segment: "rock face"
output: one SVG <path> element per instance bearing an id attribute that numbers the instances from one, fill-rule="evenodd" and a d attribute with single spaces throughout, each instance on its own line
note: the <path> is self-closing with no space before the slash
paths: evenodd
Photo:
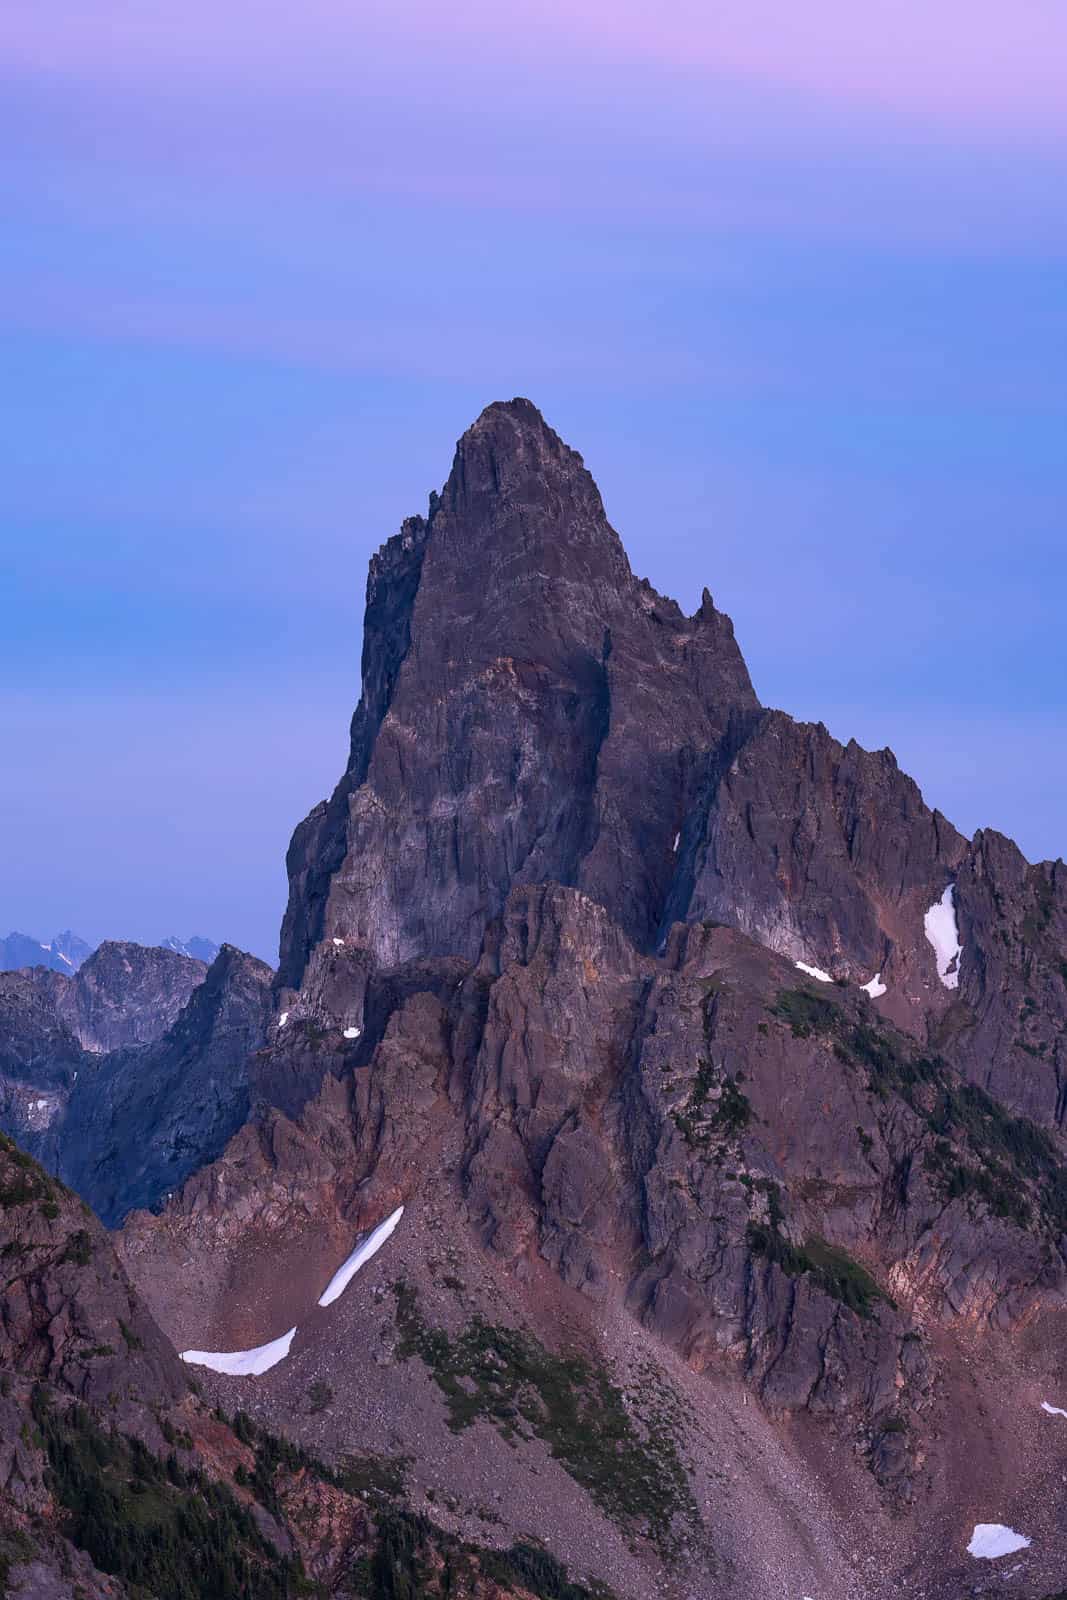
<path id="1" fill-rule="evenodd" d="M 225 946 L 168 1031 L 148 1047 L 113 1050 L 81 1075 L 72 1089 L 62 1129 L 57 1131 L 59 1175 L 87 1199 L 107 1224 L 114 1225 L 133 1207 L 154 1205 L 200 1166 L 213 1159 L 248 1116 L 251 1103 L 249 1059 L 265 1038 L 270 1008 L 271 970 L 262 962 L 229 946 Z"/>
<path id="2" fill-rule="evenodd" d="M 971 844 L 929 807 L 891 755 L 838 744 L 826 731 L 759 708 L 730 624 L 707 597 L 691 619 L 632 574 L 588 472 L 527 401 L 491 406 L 460 442 L 451 475 L 427 518 L 412 518 L 372 561 L 367 595 L 362 698 L 353 720 L 350 764 L 335 793 L 298 828 L 289 853 L 290 899 L 283 928 L 279 984 L 294 1016 L 325 983 L 319 968 L 339 948 L 379 969 L 435 956 L 474 960 L 513 885 L 550 881 L 579 888 L 602 905 L 640 951 L 661 950 L 673 922 L 721 920 L 781 953 L 857 985 L 880 980 L 880 1013 L 924 1040 L 942 1042 L 947 1028 L 963 1068 L 1018 1108 L 1049 1123 L 1063 1120 L 1067 989 L 1058 961 L 1067 906 L 1064 868 L 1029 868 L 1011 845 L 980 834 Z M 942 981 L 925 917 L 950 886 L 963 946 L 957 969 Z M 1042 1038 L 1029 1038 L 1023 1012 L 1046 1017 Z"/>
<path id="3" fill-rule="evenodd" d="M 58 1159 L 60 1127 L 72 1091 L 80 1076 L 95 1074 L 100 1055 L 117 1048 L 149 1045 L 167 1032 L 207 973 L 203 964 L 165 951 L 129 944 L 106 943 L 86 959 L 73 977 L 38 966 L 0 974 L 0 1126 L 25 1143 L 54 1170 Z"/>
<path id="4" fill-rule="evenodd" d="M 5 1003 L 15 1007 L 17 996 L 39 995 L 33 1009 L 44 1027 L 63 1026 L 85 1052 L 103 1052 L 124 1046 L 149 1043 L 160 1037 L 178 1016 L 195 988 L 203 982 L 207 969 L 204 963 L 161 949 L 126 943 L 105 942 L 81 965 L 76 976 L 57 975 L 41 967 L 0 974 L 0 995 L 13 997 Z M 28 1041 L 32 1036 L 32 1022 L 16 1028 L 13 1016 L 9 1026 Z M 6 1027 L 0 1041 L 5 1048 L 14 1036 Z"/>
<path id="5" fill-rule="evenodd" d="M 8 1139 L 0 1134 L 0 1197 L 5 1288 L 0 1310 L 0 1364 L 7 1372 L 49 1383 L 96 1405 L 119 1395 L 164 1405 L 183 1395 L 188 1385 L 171 1347 L 146 1312 L 120 1270 L 106 1231 L 76 1196 L 52 1180 Z"/>
<path id="6" fill-rule="evenodd" d="M 645 947 L 656 943 L 676 865 L 673 841 L 701 792 L 707 761 L 719 756 L 757 706 L 729 621 L 707 599 L 691 620 L 633 575 L 581 457 L 564 446 L 527 401 L 489 408 L 460 443 L 452 472 L 428 519 L 412 518 L 371 564 L 364 649 L 364 693 L 354 719 L 350 765 L 336 793 L 299 828 L 290 851 L 291 899 L 283 930 L 280 982 L 299 990 L 312 951 L 323 939 L 348 938 L 384 967 L 427 956 L 477 957 L 486 925 L 500 912 L 511 883 L 548 880 L 577 885 L 609 906 L 628 935 Z"/>
<path id="7" fill-rule="evenodd" d="M 75 1595 L 123 1597 L 128 1591 L 96 1570 L 83 1552 L 67 1544 L 56 1525 L 58 1507 L 48 1475 L 50 1463 L 38 1424 L 54 1405 L 60 1414 L 71 1400 L 139 1433 L 146 1423 L 158 1438 L 157 1415 L 179 1402 L 189 1386 L 172 1348 L 144 1308 L 120 1268 L 108 1235 L 83 1202 L 52 1180 L 4 1135 L 0 1135 L 0 1268 L 3 1284 L 0 1312 L 0 1544 L 6 1594 L 72 1600 Z"/>
<path id="8" fill-rule="evenodd" d="M 270 1003 L 270 968 L 227 945 L 211 967 L 160 948 L 105 943 L 72 979 L 37 970 L 0 976 L 0 1122 L 50 1169 L 75 1187 L 105 1221 L 114 1225 L 132 1206 L 149 1206 L 218 1153 L 250 1112 L 251 1057 L 266 1037 Z"/>
<path id="9" fill-rule="evenodd" d="M 156 947 L 109 941 L 102 944 L 80 968 L 72 984 L 62 990 L 58 1010 L 86 1051 L 105 1052 L 127 1046 L 149 1044 L 162 1036 L 179 1015 L 195 989 L 203 982 L 207 969 L 203 962 Z"/>

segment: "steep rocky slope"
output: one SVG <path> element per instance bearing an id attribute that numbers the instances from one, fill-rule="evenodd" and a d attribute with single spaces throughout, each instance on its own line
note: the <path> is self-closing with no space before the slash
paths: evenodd
<path id="1" fill-rule="evenodd" d="M 283 928 L 279 983 L 293 1015 L 358 1016 L 359 972 L 338 980 L 327 970 L 341 947 L 355 964 L 379 969 L 433 956 L 472 959 L 515 883 L 546 881 L 575 885 L 603 905 L 639 949 L 656 950 L 675 921 L 723 920 L 783 954 L 859 985 L 881 978 L 880 1012 L 925 1040 L 952 1034 L 953 1050 L 970 1071 L 1019 1108 L 1050 1122 L 1062 1120 L 1067 979 L 1059 963 L 1067 926 L 1067 870 L 1055 863 L 1030 868 L 1008 840 L 987 832 L 968 843 L 922 796 L 891 755 L 838 744 L 824 729 L 759 709 L 729 622 L 709 599 L 691 619 L 632 574 L 589 473 L 526 401 L 490 407 L 460 442 L 451 475 L 427 518 L 412 518 L 371 562 L 364 639 L 364 693 L 353 720 L 350 764 L 336 792 L 297 829 L 289 855 L 290 901 Z M 924 922 L 948 889 L 962 945 L 958 966 L 941 975 Z"/>
<path id="2" fill-rule="evenodd" d="M 72 979 L 40 970 L 0 975 L 0 1125 L 90 1202 L 105 1222 L 116 1223 L 134 1205 L 152 1205 L 221 1149 L 250 1113 L 252 1056 L 267 1034 L 272 971 L 263 963 L 226 945 L 210 968 L 171 951 L 105 943 Z"/>
<path id="3" fill-rule="evenodd" d="M 230 1420 L 200 1399 L 183 1366 L 121 1271 L 108 1236 L 83 1203 L 47 1175 L 4 1136 L 0 1136 L 0 1587 L 11 1600 L 274 1600 L 368 1591 L 471 1600 L 594 1600 L 536 1547 L 493 1550 L 447 1535 L 410 1508 L 402 1460 L 361 1451 L 332 1466 L 258 1428 L 242 1413 Z"/>
<path id="4" fill-rule="evenodd" d="M 38 997 L 37 1005 L 50 1012 L 50 1024 L 64 1026 L 84 1051 L 96 1053 L 130 1045 L 150 1043 L 167 1030 L 207 972 L 205 964 L 170 951 L 128 943 L 105 942 L 83 962 L 74 976 L 55 974 L 41 967 L 0 974 L 0 995 L 32 994 Z M 24 1033 L 30 1042 L 33 1038 L 32 1020 L 17 1030 L 13 1015 L 4 1034 L 6 1050 L 13 1038 Z"/>
<path id="5" fill-rule="evenodd" d="M 249 1124 L 155 1216 L 134 1214 L 120 1238 L 126 1268 L 179 1348 L 243 1350 L 298 1328 L 286 1359 L 258 1377 L 205 1376 L 209 1389 L 334 1461 L 357 1446 L 409 1455 L 412 1491 L 436 1525 L 459 1539 L 539 1541 L 586 1583 L 605 1581 L 624 1596 L 914 1595 L 945 1600 L 999 1581 L 1004 1568 L 966 1553 L 975 1523 L 1009 1523 L 1032 1541 L 1008 1566 L 1023 1600 L 1056 1592 L 1067 1573 L 1065 1470 L 1066 1410 L 1067 1183 L 1061 1138 L 1067 998 L 1067 868 L 1028 865 L 1010 842 L 989 831 L 968 841 L 925 803 L 888 751 L 872 754 L 758 705 L 729 623 L 707 597 L 691 619 L 632 574 L 588 472 L 526 401 L 490 407 L 461 441 L 447 485 L 371 562 L 359 707 L 345 777 L 295 833 L 273 1023 L 252 1068 L 259 1107 Z M 333 1306 L 316 1301 L 358 1238 L 405 1205 L 400 1228 Z"/>
<path id="6" fill-rule="evenodd" d="M 101 1055 L 114 1048 L 149 1044 L 163 1036 L 206 975 L 204 964 L 171 953 L 129 944 L 102 944 L 72 977 L 40 967 L 0 973 L 0 1126 L 26 1144 L 50 1167 L 56 1164 L 60 1133 L 72 1089 L 82 1074 L 95 1072 Z"/>
<path id="7" fill-rule="evenodd" d="M 270 1006 L 271 969 L 255 958 L 225 946 L 168 1031 L 147 1048 L 110 1051 L 93 1070 L 82 1073 L 73 1087 L 59 1139 L 58 1171 L 110 1224 L 120 1220 L 133 1206 L 149 1206 L 221 1151 L 226 1142 L 248 1116 L 251 1100 L 249 1060 L 266 1035 Z"/>

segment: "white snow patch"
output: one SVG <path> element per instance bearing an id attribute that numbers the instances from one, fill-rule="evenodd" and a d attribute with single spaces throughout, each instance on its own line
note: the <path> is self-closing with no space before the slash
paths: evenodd
<path id="1" fill-rule="evenodd" d="M 797 960 L 795 966 L 808 975 L 822 982 L 829 983 L 833 982 L 831 975 L 824 970 Z"/>
<path id="2" fill-rule="evenodd" d="M 348 1027 L 343 1030 L 343 1037 L 347 1039 L 355 1039 L 361 1036 L 361 1029 L 357 1027 Z"/>
<path id="3" fill-rule="evenodd" d="M 1050 1415 L 1058 1416 L 1067 1418 L 1067 1410 L 1052 1405 L 1045 1401 L 1041 1403 L 1041 1410 Z"/>
<path id="4" fill-rule="evenodd" d="M 876 973 L 868 983 L 861 986 L 861 989 L 873 999 L 883 996 L 887 991 L 887 986 L 880 981 L 880 973 Z"/>
<path id="5" fill-rule="evenodd" d="M 231 1375 L 260 1375 L 276 1365 L 287 1356 L 297 1329 L 293 1327 L 283 1336 L 259 1347 L 236 1352 L 209 1352 L 193 1350 L 181 1352 L 181 1358 L 185 1363 L 202 1365 L 221 1373 Z"/>
<path id="6" fill-rule="evenodd" d="M 332 943 L 336 946 L 343 946 L 344 942 L 343 938 L 333 937 Z"/>
<path id="7" fill-rule="evenodd" d="M 1030 1546 L 1031 1540 L 1006 1526 L 997 1524 L 976 1524 L 967 1551 L 973 1558 L 990 1560 L 1014 1553 Z"/>
<path id="8" fill-rule="evenodd" d="M 673 851 L 677 852 L 679 846 L 680 840 L 680 832 L 678 832 L 675 837 L 673 847 Z"/>
<path id="9" fill-rule="evenodd" d="M 285 1026 L 288 1020 L 289 1014 L 287 1010 L 280 1015 L 278 1022 L 278 1027 L 281 1028 Z"/>
<path id="10" fill-rule="evenodd" d="M 949 884 L 938 902 L 929 908 L 924 917 L 924 928 L 925 934 L 935 953 L 938 975 L 945 988 L 955 989 L 959 986 L 959 963 L 962 953 L 955 907 L 955 888 L 953 884 Z"/>
<path id="11" fill-rule="evenodd" d="M 333 1276 L 318 1302 L 319 1307 L 328 1306 L 338 1299 L 360 1267 L 372 1257 L 390 1237 L 403 1215 L 404 1207 L 400 1206 L 355 1249 Z"/>

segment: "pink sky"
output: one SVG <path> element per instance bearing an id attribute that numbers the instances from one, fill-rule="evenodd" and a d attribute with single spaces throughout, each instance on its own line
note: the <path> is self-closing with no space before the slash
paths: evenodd
<path id="1" fill-rule="evenodd" d="M 305 0 L 296 8 L 287 0 L 155 0 L 27 0 L 6 9 L 0 33 L 0 61 L 24 70 L 129 75 L 239 74 L 247 81 L 319 71 L 358 73 L 375 56 L 527 62 L 539 73 L 594 63 L 648 63 L 764 87 L 772 85 L 821 105 L 941 131 L 949 137 L 1059 142 L 1067 135 L 1067 6 L 1060 0 L 812 0 L 801 6 L 790 0 L 675 0 L 653 7 L 639 0 L 509 0 L 463 0 L 446 8 L 434 0 Z"/>

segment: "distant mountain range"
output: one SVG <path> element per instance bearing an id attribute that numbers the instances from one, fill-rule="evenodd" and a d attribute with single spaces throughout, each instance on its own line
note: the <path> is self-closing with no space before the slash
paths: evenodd
<path id="1" fill-rule="evenodd" d="M 211 964 L 219 952 L 221 946 L 209 939 L 195 935 L 186 940 L 181 940 L 172 935 L 160 941 L 160 947 Z"/>
<path id="2" fill-rule="evenodd" d="M 17 970 L 28 967 L 42 967 L 69 975 L 76 972 L 97 947 L 68 930 L 57 935 L 47 944 L 21 932 L 13 931 L 0 941 L 0 971 Z M 171 935 L 159 941 L 157 946 L 211 964 L 219 952 L 220 945 L 209 939 L 194 935 L 185 941 Z"/>

